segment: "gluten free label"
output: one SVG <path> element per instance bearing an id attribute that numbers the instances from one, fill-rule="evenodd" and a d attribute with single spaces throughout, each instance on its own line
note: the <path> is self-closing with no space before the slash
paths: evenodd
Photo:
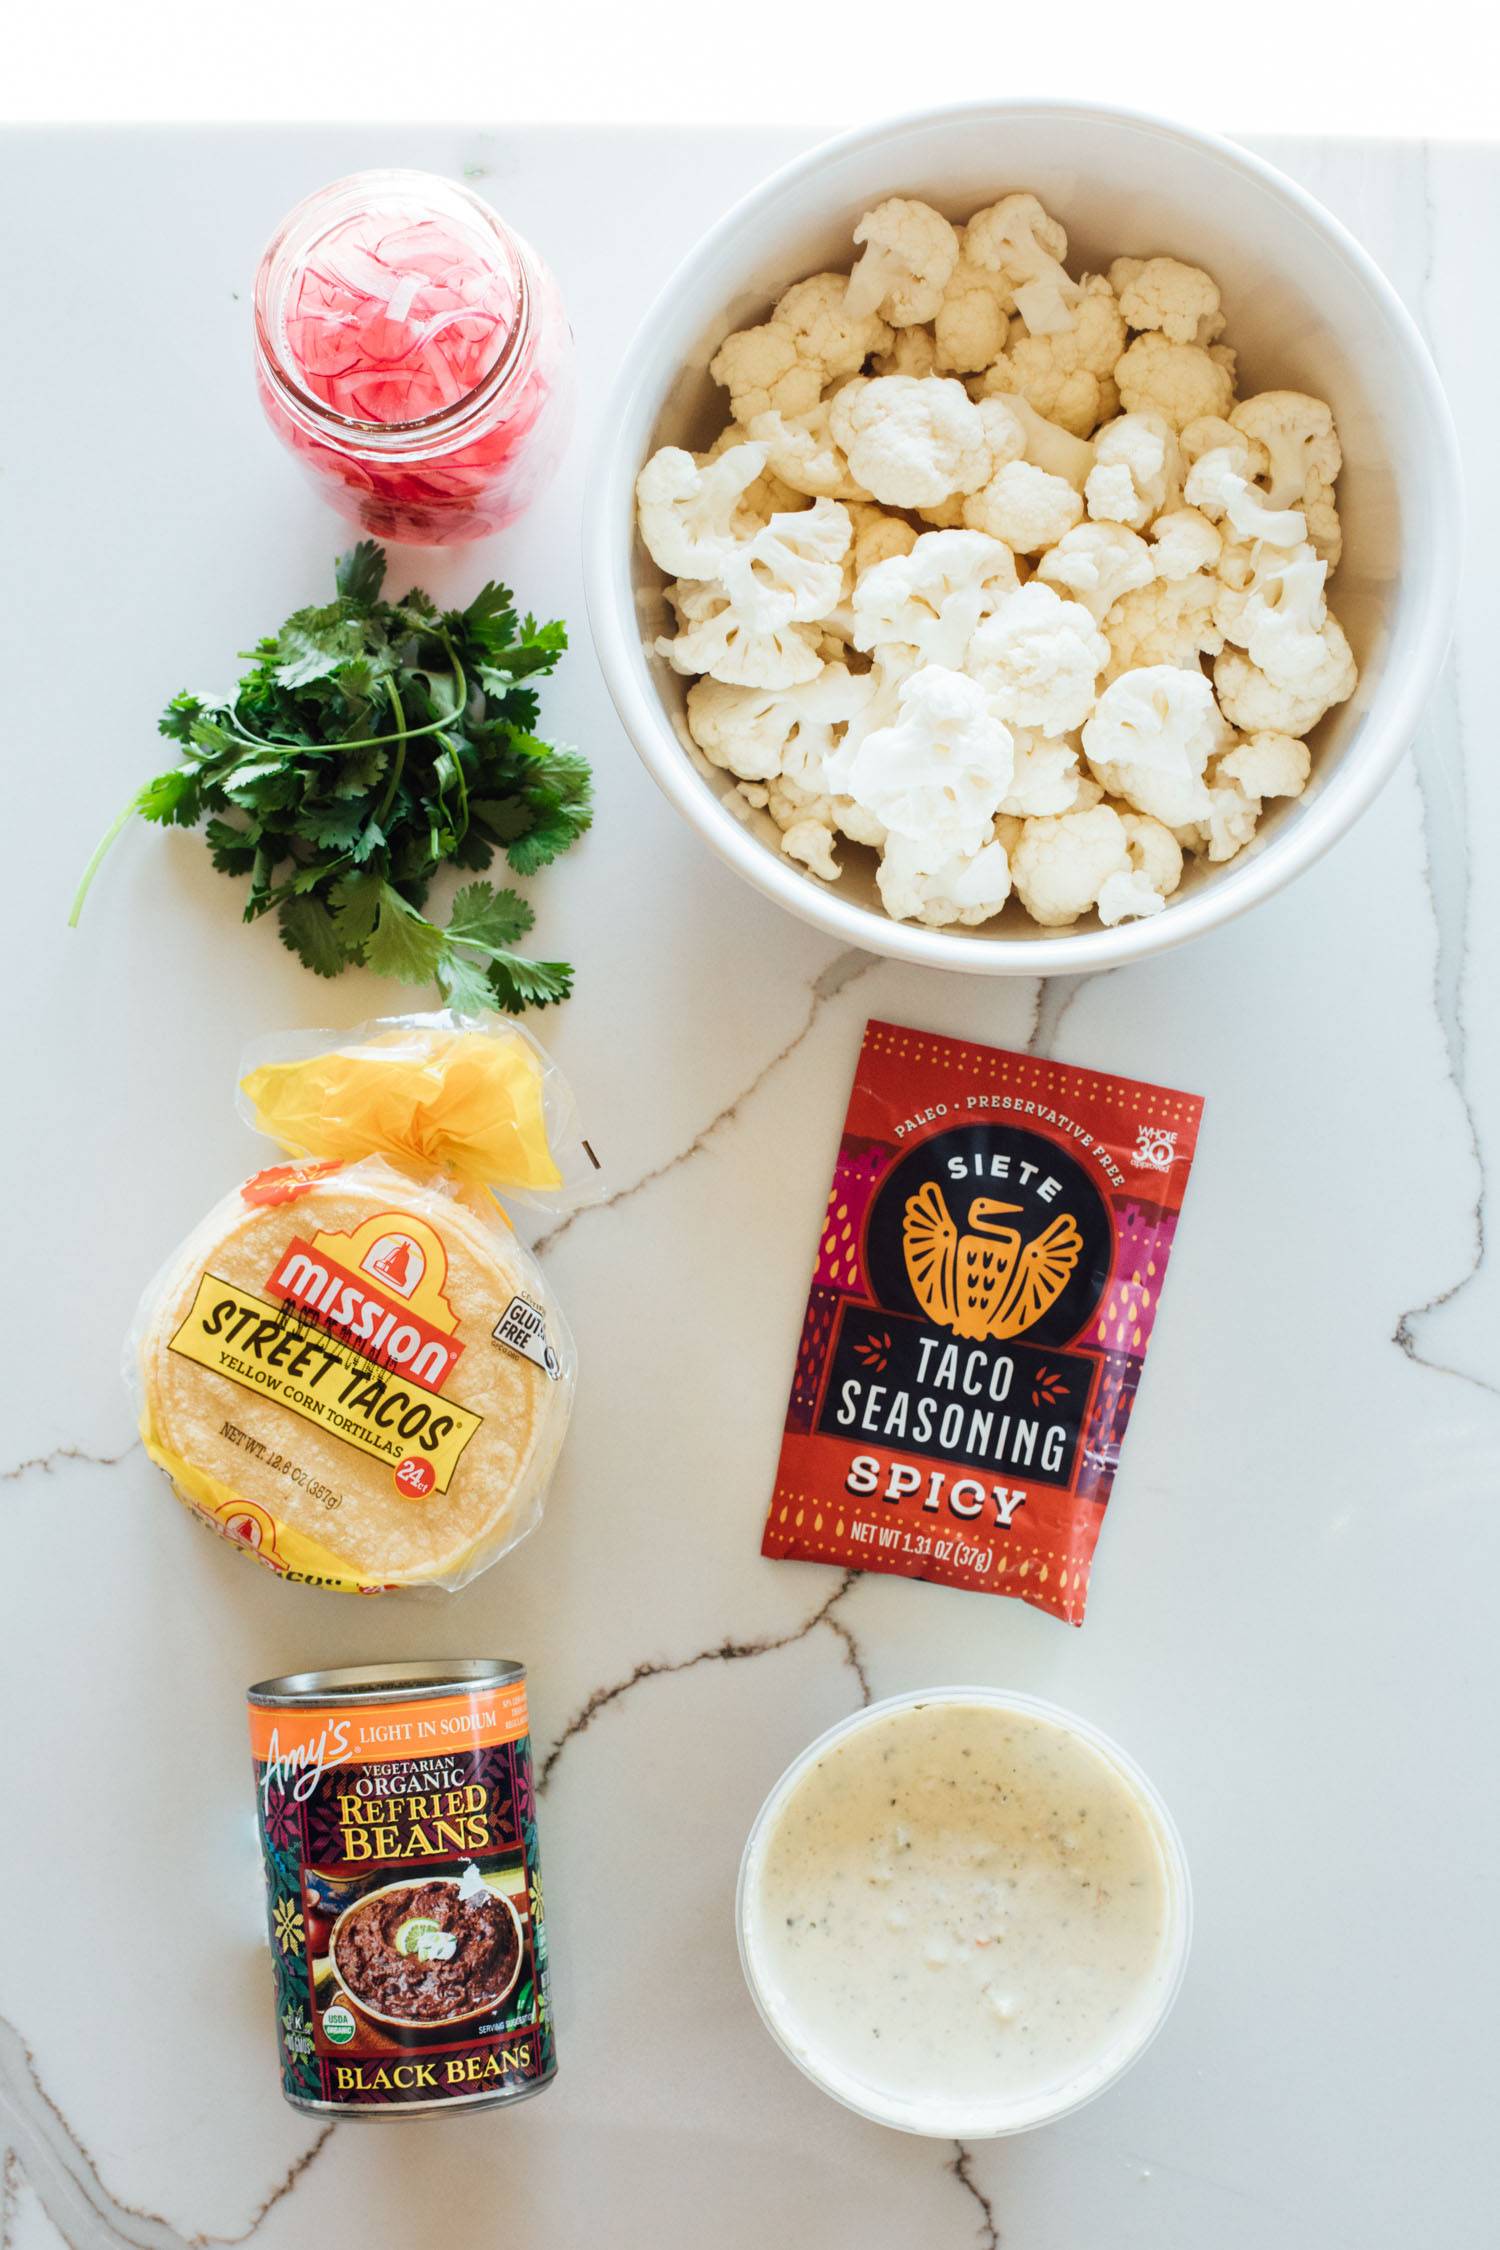
<path id="1" fill-rule="evenodd" d="M 367 1359 L 343 1341 L 258 1296 L 207 1272 L 201 1279 L 193 1306 L 170 1342 L 172 1351 L 252 1392 L 265 1396 L 327 1433 L 398 1467 L 413 1456 L 431 1465 L 434 1490 L 446 1492 L 467 1443 L 481 1425 L 482 1417 Z"/>

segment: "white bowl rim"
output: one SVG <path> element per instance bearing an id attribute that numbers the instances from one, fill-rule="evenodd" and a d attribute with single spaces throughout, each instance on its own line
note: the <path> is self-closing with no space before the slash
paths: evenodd
<path id="1" fill-rule="evenodd" d="M 996 2139 L 1038 2129 L 1086 2107 L 1117 2083 L 1154 2043 L 1180 1995 L 1192 1946 L 1194 1914 L 1191 1874 L 1182 1839 L 1171 1810 L 1151 1779 L 1115 1738 L 1071 1709 L 1031 1693 L 990 1686 L 955 1684 L 898 1692 L 863 1706 L 823 1731 L 790 1762 L 762 1801 L 742 1851 L 735 1896 L 736 1933 L 742 1974 L 761 2021 L 781 2051 L 815 2086 L 844 2107 L 886 2128 L 928 2138 Z M 985 2121 L 958 2106 L 926 2125 L 892 2114 L 898 2103 L 886 2109 L 857 2100 L 850 2083 L 826 2074 L 793 2042 L 766 1995 L 755 1966 L 749 1928 L 751 1891 L 768 1826 L 804 1773 L 826 1750 L 877 1719 L 931 1704 L 975 1704 L 1043 1721 L 1087 1744 L 1122 1781 L 1148 1816 L 1161 1858 L 1170 1919 L 1162 1944 L 1163 1971 L 1153 2013 L 1143 2021 L 1133 2045 L 1122 2045 L 1099 2074 L 1050 2104 L 1038 2096 L 1029 2105 L 1019 2101 Z"/>
<path id="2" fill-rule="evenodd" d="M 1415 733 L 1454 632 L 1464 530 L 1462 462 L 1451 410 L 1426 341 L 1390 281 L 1343 223 L 1277 167 L 1228 139 L 1134 107 L 1029 97 L 998 98 L 900 112 L 826 139 L 771 173 L 714 224 L 658 291 L 625 354 L 609 394 L 585 487 L 584 598 L 596 651 L 617 715 L 653 779 L 688 822 L 751 885 L 804 921 L 860 950 L 966 973 L 1040 976 L 1093 973 L 1170 950 L 1266 900 L 1322 856 L 1357 821 L 1391 776 Z M 1359 759 L 1264 852 L 1225 872 L 1159 915 L 1104 929 L 1040 938 L 980 940 L 895 920 L 841 898 L 766 846 L 708 787 L 642 682 L 639 647 L 614 596 L 614 525 L 622 474 L 632 494 L 637 463 L 623 463 L 615 437 L 648 377 L 660 315 L 716 268 L 726 245 L 746 221 L 832 159 L 938 125 L 1023 116 L 1121 124 L 1193 148 L 1254 180 L 1334 244 L 1385 316 L 1424 397 L 1437 473 L 1430 482 L 1437 531 L 1419 584 L 1415 639 L 1399 676 L 1384 674 L 1379 703 L 1362 720 Z"/>

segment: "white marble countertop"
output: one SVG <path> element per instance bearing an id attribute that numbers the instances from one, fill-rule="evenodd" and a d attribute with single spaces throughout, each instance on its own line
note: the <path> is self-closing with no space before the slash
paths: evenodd
<path id="1" fill-rule="evenodd" d="M 555 263 L 576 317 L 592 419 L 628 326 L 689 239 L 794 137 L 311 131 L 13 136 L 0 153 L 10 224 L 6 434 L 8 1167 L 4 1647 L 9 1684 L 0 2043 L 5 2249 L 522 2243 L 530 2250 L 922 2244 L 1010 2249 L 1465 2250 L 1493 2239 L 1494 1584 L 1500 1408 L 1496 1267 L 1482 1255 L 1486 1157 L 1500 1131 L 1500 783 L 1480 697 L 1493 639 L 1489 558 L 1472 570 L 1457 655 L 1414 755 L 1351 840 L 1235 928 L 1130 972 L 1073 983 L 939 978 L 831 949 L 726 876 L 649 785 L 614 719 L 587 645 L 575 539 L 588 433 L 547 505 L 499 546 L 422 572 L 446 590 L 494 567 L 577 634 L 546 718 L 594 756 L 601 804 L 594 836 L 536 887 L 545 945 L 576 960 L 578 998 L 544 1029 L 572 1076 L 614 1189 L 547 1248 L 586 1372 L 544 1525 L 506 1562 L 451 1601 L 362 1603 L 284 1586 L 195 1531 L 133 1442 L 119 1347 L 143 1281 L 210 1201 L 261 1158 L 231 1103 L 240 1047 L 268 1029 L 375 1014 L 393 993 L 367 977 L 316 987 L 182 835 L 129 834 L 69 937 L 66 899 L 97 832 L 152 764 L 154 713 L 179 683 L 223 681 L 247 635 L 321 592 L 340 532 L 262 429 L 249 378 L 246 297 L 260 241 L 281 210 L 322 179 L 376 160 L 467 170 Z M 757 1547 L 818 1219 L 862 1023 L 873 1013 L 1188 1087 L 1209 1097 L 1187 1218 L 1080 1634 L 1011 1602 L 761 1560 Z M 818 2097 L 765 2038 L 740 1981 L 730 1909 L 735 1865 L 754 1807 L 792 1754 L 863 1696 L 952 1678 L 1008 1684 L 1061 1699 L 1121 1738 L 1173 1803 L 1196 1875 L 1198 1939 L 1182 2001 L 1152 2052 L 1108 2098 L 1050 2131 L 966 2149 L 881 2132 Z M 280 2102 L 244 1730 L 245 1683 L 306 1664 L 425 1653 L 518 1654 L 531 1666 L 563 2068 L 545 2101 L 390 2133 L 320 2127 Z M 1500 160 L 1491 153 L 1283 142 L 1268 151 L 1333 206 L 1383 262 L 1432 335 L 1470 451 L 1474 524 L 1500 508 L 1490 369 L 1497 336 L 1475 279 L 1500 215 Z"/>

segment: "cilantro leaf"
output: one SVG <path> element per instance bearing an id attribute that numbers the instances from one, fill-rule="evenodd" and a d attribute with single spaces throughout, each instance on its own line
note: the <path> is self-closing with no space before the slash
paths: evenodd
<path id="1" fill-rule="evenodd" d="M 496 1004 L 486 965 L 451 949 L 444 953 L 435 973 L 440 992 L 446 1005 L 457 1012 L 475 1014 L 487 1013 Z"/>
<path id="2" fill-rule="evenodd" d="M 333 917 L 320 901 L 310 896 L 297 896 L 283 901 L 277 911 L 282 941 L 316 974 L 326 977 L 337 976 L 349 963 Z"/>
<path id="3" fill-rule="evenodd" d="M 453 899 L 447 930 L 449 940 L 479 946 L 491 951 L 511 946 L 534 925 L 534 909 L 512 889 L 496 890 L 486 882 L 477 882 L 461 889 Z"/>
<path id="4" fill-rule="evenodd" d="M 556 961 L 537 961 L 508 952 L 491 960 L 489 980 L 495 1001 L 506 1013 L 520 1013 L 532 1006 L 545 1006 L 568 998 L 572 991 L 573 972 L 570 964 Z"/>
<path id="5" fill-rule="evenodd" d="M 359 656 L 364 646 L 364 625 L 341 601 L 323 608 L 298 611 L 284 623 L 277 641 L 276 682 L 285 689 L 304 686 L 332 675 L 345 663 Z"/>
<path id="6" fill-rule="evenodd" d="M 319 848 L 347 849 L 361 833 L 365 819 L 364 807 L 358 800 L 345 800 L 326 806 L 309 806 L 301 823 L 301 833 Z"/>
<path id="7" fill-rule="evenodd" d="M 380 906 L 383 881 L 378 872 L 345 875 L 331 887 L 331 908 L 343 944 L 356 955 L 373 932 Z"/>
<path id="8" fill-rule="evenodd" d="M 365 943 L 363 961 L 374 973 L 411 983 L 421 983 L 433 978 L 445 951 L 445 934 L 405 901 L 390 884 L 382 882 L 374 925 Z"/>
<path id="9" fill-rule="evenodd" d="M 511 867 L 522 876 L 533 874 L 566 851 L 590 822 L 588 814 L 581 821 L 565 807 L 559 806 L 536 814 L 531 825 L 522 836 L 508 846 L 506 856 Z"/>
<path id="10" fill-rule="evenodd" d="M 362 540 L 352 549 L 337 558 L 335 564 L 335 583 L 339 595 L 368 609 L 378 600 L 385 574 L 386 558 L 383 549 L 374 541 Z"/>
<path id="11" fill-rule="evenodd" d="M 145 784 L 135 800 L 135 808 L 144 819 L 164 825 L 194 826 L 199 816 L 201 788 L 198 776 L 191 769 L 173 768 L 161 773 Z"/>

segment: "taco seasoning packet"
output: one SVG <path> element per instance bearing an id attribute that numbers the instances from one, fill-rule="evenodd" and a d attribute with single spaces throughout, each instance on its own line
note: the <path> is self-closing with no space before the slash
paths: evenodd
<path id="1" fill-rule="evenodd" d="M 1203 1108 L 1193 1095 L 871 1020 L 866 1028 L 808 1298 L 763 1554 L 887 1572 L 1017 1597 L 1076 1625 L 1084 1618 L 1092 1558 L 1154 1323 Z"/>
<path id="2" fill-rule="evenodd" d="M 569 1418 L 576 1367 L 569 1330 L 537 1263 L 519 1241 L 492 1189 L 562 1208 L 579 1202 L 584 1147 L 573 1131 L 571 1097 L 561 1075 L 529 1033 L 505 1019 L 439 1014 L 382 1020 L 345 1035 L 324 1032 L 278 1043 L 241 1082 L 242 1111 L 291 1158 L 245 1179 L 209 1213 L 147 1290 L 130 1339 L 128 1362 L 145 1448 L 198 1518 L 285 1578 L 352 1593 L 463 1585 L 533 1529 Z"/>

